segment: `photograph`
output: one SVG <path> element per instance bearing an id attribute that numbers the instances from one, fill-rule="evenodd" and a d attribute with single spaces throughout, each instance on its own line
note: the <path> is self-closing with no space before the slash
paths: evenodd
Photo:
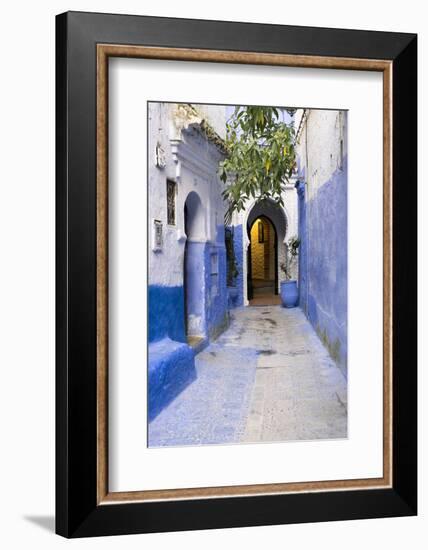
<path id="1" fill-rule="evenodd" d="M 347 383 L 348 249 L 348 111 L 289 106 L 231 105 L 149 101 L 147 105 L 148 313 L 147 416 L 148 448 L 346 439 L 348 435 Z"/>

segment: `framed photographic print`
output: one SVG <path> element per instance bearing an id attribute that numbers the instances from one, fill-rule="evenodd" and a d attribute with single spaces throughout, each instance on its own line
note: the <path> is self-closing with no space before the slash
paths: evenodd
<path id="1" fill-rule="evenodd" d="M 417 509 L 416 436 L 416 35 L 407 34 L 70 12 L 57 16 L 57 369 L 56 396 L 57 476 L 56 513 L 58 534 L 73 537 L 414 515 Z"/>

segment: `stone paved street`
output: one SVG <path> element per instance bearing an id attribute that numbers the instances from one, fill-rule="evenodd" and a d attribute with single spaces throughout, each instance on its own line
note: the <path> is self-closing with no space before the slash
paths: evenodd
<path id="1" fill-rule="evenodd" d="M 196 357 L 197 378 L 165 409 L 149 425 L 149 446 L 168 446 L 325 439 L 347 437 L 347 386 L 345 377 L 330 357 L 300 308 L 286 309 L 279 306 L 242 307 L 232 311 L 230 328 Z"/>

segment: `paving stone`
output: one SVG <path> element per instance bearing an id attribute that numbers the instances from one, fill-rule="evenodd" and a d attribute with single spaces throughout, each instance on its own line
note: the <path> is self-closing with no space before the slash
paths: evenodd
<path id="1" fill-rule="evenodd" d="M 222 444 L 244 442 L 264 442 L 347 438 L 347 381 L 330 357 L 310 324 L 300 309 L 284 309 L 279 306 L 237 308 L 232 311 L 230 328 L 195 357 L 197 377 L 180 395 L 149 424 L 149 446 L 172 446 Z"/>

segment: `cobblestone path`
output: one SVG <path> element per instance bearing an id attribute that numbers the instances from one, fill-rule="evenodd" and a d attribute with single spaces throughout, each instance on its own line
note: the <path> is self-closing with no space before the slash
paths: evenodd
<path id="1" fill-rule="evenodd" d="M 149 424 L 149 446 L 168 446 L 262 442 L 343 438 L 347 437 L 347 386 L 345 377 L 330 357 L 310 324 L 300 309 L 285 309 L 279 306 L 243 307 L 232 311 L 230 328 L 195 358 L 197 379 Z"/>

